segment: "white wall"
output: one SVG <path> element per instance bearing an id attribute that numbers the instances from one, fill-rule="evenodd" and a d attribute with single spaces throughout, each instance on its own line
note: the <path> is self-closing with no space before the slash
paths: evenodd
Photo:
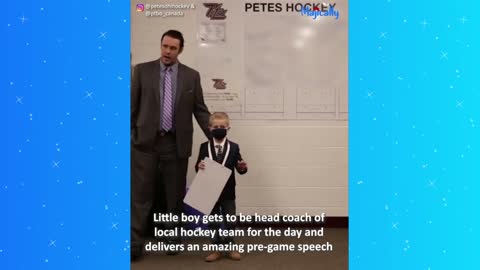
<path id="1" fill-rule="evenodd" d="M 280 213 L 285 214 L 318 214 L 324 212 L 330 216 L 348 216 L 348 120 L 297 120 L 293 119 L 257 120 L 239 118 L 231 121 L 232 128 L 229 134 L 230 139 L 240 144 L 242 154 L 249 165 L 249 172 L 245 175 L 237 177 L 237 211 L 247 214 L 257 213 L 264 214 Z M 196 35 L 198 18 L 205 13 L 200 1 L 171 1 L 167 3 L 196 3 L 196 10 L 184 10 L 186 16 L 179 18 L 147 18 L 135 11 L 136 2 L 132 2 L 131 48 L 133 64 L 157 59 L 160 55 L 160 40 L 162 33 L 169 29 L 176 29 L 182 32 L 186 40 L 185 49 L 180 58 L 181 62 L 197 69 L 205 63 L 198 63 L 200 49 L 197 44 Z M 206 139 L 196 125 L 193 149 L 188 176 L 188 182 L 192 180 L 194 173 L 193 168 L 198 152 L 198 145 Z M 345 71 L 336 79 L 343 86 L 348 87 L 346 70 L 347 54 L 346 36 L 340 45 L 345 54 L 338 57 L 344 66 L 338 68 Z M 233 2 L 238 5 L 238 1 L 225 1 L 224 7 L 229 9 L 227 17 L 241 16 L 244 10 L 234 9 Z M 227 85 L 243 86 L 244 74 L 240 74 Z M 318 72 L 330 70 L 335 63 L 327 63 L 322 66 L 319 62 Z M 227 29 L 233 30 L 244 28 L 232 19 Z M 337 6 L 346 12 L 347 8 L 346 1 L 337 1 Z M 200 69 L 202 76 L 202 84 L 205 90 L 209 83 Z M 346 25 L 346 13 L 343 13 L 343 21 Z M 233 63 L 243 63 L 243 55 L 240 60 Z M 232 56 L 238 55 L 239 51 L 233 51 Z M 161 1 L 151 1 L 148 3 L 160 3 Z M 235 34 L 228 32 L 229 37 Z M 242 66 L 236 69 L 243 70 Z"/>

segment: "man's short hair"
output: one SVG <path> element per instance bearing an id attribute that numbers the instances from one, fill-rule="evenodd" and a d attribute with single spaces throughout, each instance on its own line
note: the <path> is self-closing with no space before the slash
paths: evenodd
<path id="1" fill-rule="evenodd" d="M 163 42 L 163 38 L 166 36 L 168 36 L 172 38 L 177 39 L 180 41 L 180 49 L 184 47 L 184 39 L 182 33 L 176 30 L 168 30 L 162 35 L 161 42 Z"/>
<path id="2" fill-rule="evenodd" d="M 229 126 L 229 117 L 227 113 L 223 112 L 214 112 L 210 115 L 209 120 L 209 125 L 212 125 L 213 121 L 217 119 L 226 120 L 226 121 Z"/>

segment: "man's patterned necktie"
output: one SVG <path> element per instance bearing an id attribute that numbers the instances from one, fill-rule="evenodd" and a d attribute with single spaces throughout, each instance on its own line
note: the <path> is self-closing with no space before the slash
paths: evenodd
<path id="1" fill-rule="evenodd" d="M 169 131 L 172 129 L 173 111 L 173 102 L 172 79 L 172 70 L 169 66 L 166 69 L 164 81 L 164 92 L 163 101 L 162 124 L 162 129 L 165 131 Z"/>

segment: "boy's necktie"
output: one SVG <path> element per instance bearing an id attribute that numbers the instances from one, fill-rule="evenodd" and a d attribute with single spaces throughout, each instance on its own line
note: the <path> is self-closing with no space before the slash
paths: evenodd
<path id="1" fill-rule="evenodd" d="M 217 152 L 216 159 L 217 162 L 221 163 L 223 159 L 223 150 L 221 145 L 216 145 L 215 147 L 217 148 Z"/>

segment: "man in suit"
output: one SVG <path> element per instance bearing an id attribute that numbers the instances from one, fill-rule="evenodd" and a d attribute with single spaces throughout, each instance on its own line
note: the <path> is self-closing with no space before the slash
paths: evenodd
<path id="1" fill-rule="evenodd" d="M 188 159 L 191 154 L 193 132 L 192 113 L 207 137 L 209 137 L 208 123 L 210 114 L 204 101 L 199 72 L 178 62 L 177 57 L 183 51 L 184 41 L 182 34 L 175 30 L 169 30 L 162 35 L 161 44 L 161 58 L 154 61 L 138 64 L 134 71 L 131 88 L 131 257 L 133 261 L 141 258 L 145 238 L 143 234 L 147 225 L 151 218 L 149 214 L 152 207 L 154 182 L 162 178 L 164 185 L 167 212 L 179 216 L 183 211 L 183 201 L 185 194 Z M 180 242 L 180 237 L 167 240 L 172 243 Z M 167 224 L 167 228 L 173 228 L 181 224 Z"/>

